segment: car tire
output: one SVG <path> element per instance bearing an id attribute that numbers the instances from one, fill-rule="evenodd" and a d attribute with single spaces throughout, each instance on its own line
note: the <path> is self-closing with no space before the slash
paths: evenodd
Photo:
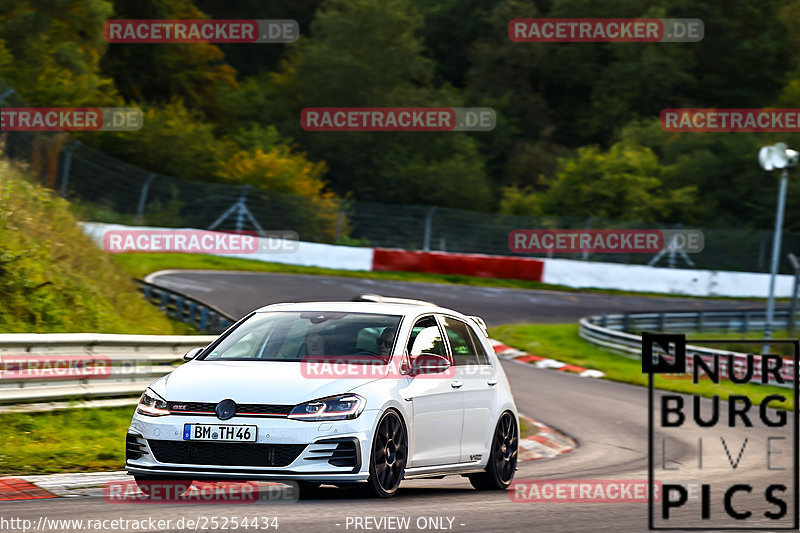
<path id="1" fill-rule="evenodd" d="M 369 497 L 388 498 L 395 494 L 403 478 L 408 454 L 408 441 L 406 429 L 399 414 L 393 410 L 387 410 L 378 422 L 372 444 L 369 466 L 369 477 L 366 483 L 359 484 L 363 494 Z"/>
<path id="2" fill-rule="evenodd" d="M 141 492 L 150 498 L 154 487 L 158 487 L 171 488 L 167 494 L 178 497 L 186 493 L 194 481 L 190 479 L 183 479 L 177 480 L 173 478 L 169 478 L 152 476 L 134 476 L 134 481 Z"/>
<path id="3" fill-rule="evenodd" d="M 500 417 L 493 434 L 489 459 L 484 472 L 468 475 L 470 482 L 476 490 L 507 490 L 515 474 L 517 463 L 519 442 L 517 421 L 512 413 L 507 411 Z"/>

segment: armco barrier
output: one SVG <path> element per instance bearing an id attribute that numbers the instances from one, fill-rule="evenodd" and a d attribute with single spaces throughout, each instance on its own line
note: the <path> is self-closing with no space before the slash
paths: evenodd
<path id="1" fill-rule="evenodd" d="M 208 333 L 221 333 L 233 323 L 234 319 L 228 314 L 215 307 L 195 299 L 139 279 L 135 280 L 140 286 L 140 290 L 148 301 L 156 305 L 171 318 L 191 324 L 199 330 Z"/>
<path id="2" fill-rule="evenodd" d="M 618 352 L 633 358 L 641 358 L 642 340 L 640 335 L 632 334 L 627 331 L 676 332 L 724 331 L 745 333 L 751 330 L 762 329 L 766 322 L 765 312 L 762 308 L 745 310 L 665 312 L 611 314 L 585 317 L 579 321 L 579 333 L 582 338 L 595 345 Z M 737 375 L 744 369 L 746 354 L 725 350 L 687 345 L 686 354 L 689 361 L 696 354 L 703 358 L 704 362 L 710 363 L 718 356 L 722 374 L 726 375 L 728 357 L 732 358 Z M 769 381 L 776 385 L 790 387 L 794 374 L 794 365 L 792 359 L 784 359 L 781 375 L 786 382 L 782 384 Z M 773 327 L 789 327 L 789 311 L 785 309 L 777 309 L 774 316 Z"/>
<path id="3" fill-rule="evenodd" d="M 457 254 L 438 252 L 425 252 L 378 248 L 374 250 L 372 270 L 419 272 L 513 279 L 517 279 L 533 281 L 541 281 L 544 263 L 538 259 L 515 257 L 482 255 L 476 254 Z"/>
<path id="4" fill-rule="evenodd" d="M 153 380 L 172 371 L 175 364 L 181 362 L 183 354 L 191 348 L 205 346 L 217 337 L 210 336 L 123 335 L 75 333 L 71 334 L 0 334 L 0 404 L 39 402 L 49 402 L 59 400 L 111 398 L 139 395 Z M 109 375 L 93 379 L 53 379 L 21 378 L 12 371 L 10 379 L 3 365 L 3 358 L 23 356 L 31 361 L 40 358 L 72 355 L 100 356 L 109 359 L 111 367 Z"/>

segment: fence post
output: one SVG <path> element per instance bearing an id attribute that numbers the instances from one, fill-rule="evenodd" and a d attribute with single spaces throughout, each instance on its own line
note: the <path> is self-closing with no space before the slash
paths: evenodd
<path id="1" fill-rule="evenodd" d="M 236 228 L 237 232 L 241 233 L 243 229 L 244 225 L 244 218 L 245 214 L 242 208 L 245 205 L 247 193 L 250 185 L 243 185 L 242 189 L 238 203 L 240 207 L 237 211 Z"/>
<path id="2" fill-rule="evenodd" d="M 343 225 L 344 213 L 344 207 L 340 206 L 337 216 L 336 228 L 335 233 L 335 242 L 338 242 L 342 236 Z"/>
<path id="3" fill-rule="evenodd" d="M 149 189 L 150 185 L 156 176 L 156 173 L 151 173 L 146 180 L 141 190 L 140 195 L 135 222 L 136 225 L 142 225 L 143 213 L 146 203 L 146 199 Z"/>
<path id="4" fill-rule="evenodd" d="M 73 150 L 78 146 L 79 142 L 75 141 L 65 152 L 65 157 L 64 166 L 62 170 L 62 174 L 60 192 L 60 197 L 65 197 L 66 195 L 69 179 L 72 155 Z"/>
<path id="5" fill-rule="evenodd" d="M 789 335 L 792 335 L 794 331 L 796 307 L 797 307 L 798 290 L 800 283 L 800 262 L 796 256 L 792 253 L 789 253 L 788 256 L 794 272 L 794 277 L 793 292 L 790 304 L 789 316 L 787 323 L 787 328 Z"/>
<path id="6" fill-rule="evenodd" d="M 430 250 L 431 229 L 433 216 L 438 207 L 432 207 L 429 211 L 426 217 L 424 234 L 423 251 L 429 252 Z"/>
<path id="7" fill-rule="evenodd" d="M 590 229 L 593 222 L 594 216 L 590 216 L 587 220 L 584 229 L 585 233 L 586 232 Z M 581 255 L 581 259 L 585 261 L 587 261 L 589 257 L 589 253 L 587 249 L 583 249 Z"/>

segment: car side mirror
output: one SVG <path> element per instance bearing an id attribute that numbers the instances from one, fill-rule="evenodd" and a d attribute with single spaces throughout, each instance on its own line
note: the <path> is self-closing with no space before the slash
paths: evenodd
<path id="1" fill-rule="evenodd" d="M 410 373 L 411 375 L 443 373 L 449 369 L 451 365 L 448 359 L 440 355 L 427 353 L 422 353 L 422 354 L 415 356 L 411 363 Z"/>
<path id="2" fill-rule="evenodd" d="M 204 348 L 197 347 L 199 348 L 193 348 L 186 352 L 183 356 L 183 360 L 186 361 L 190 361 L 192 360 L 204 350 Z"/>

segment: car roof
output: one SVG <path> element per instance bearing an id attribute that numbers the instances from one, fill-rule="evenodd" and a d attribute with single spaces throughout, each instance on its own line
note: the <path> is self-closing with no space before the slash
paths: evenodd
<path id="1" fill-rule="evenodd" d="M 358 313 L 369 313 L 393 315 L 414 316 L 423 314 L 436 313 L 450 314 L 465 320 L 469 318 L 461 313 L 450 309 L 434 305 L 422 305 L 415 303 L 371 302 L 336 301 L 325 301 L 319 302 L 279 303 L 261 307 L 255 312 L 294 311 L 334 311 Z"/>

